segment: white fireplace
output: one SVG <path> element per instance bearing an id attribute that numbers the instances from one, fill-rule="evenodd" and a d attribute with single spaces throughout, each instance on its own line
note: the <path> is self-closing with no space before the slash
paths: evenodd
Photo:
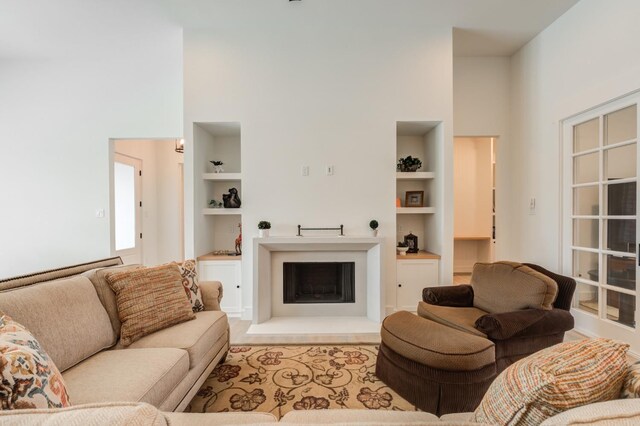
<path id="1" fill-rule="evenodd" d="M 383 238 L 369 237 L 334 237 L 280 237 L 254 238 L 253 325 L 264 323 L 271 320 L 294 319 L 302 321 L 306 319 L 317 318 L 333 319 L 339 322 L 340 318 L 360 319 L 379 324 L 384 316 L 384 291 L 381 280 L 382 274 L 381 247 Z M 288 304 L 283 302 L 283 265 L 287 262 L 353 262 L 355 266 L 355 303 L 314 303 Z"/>

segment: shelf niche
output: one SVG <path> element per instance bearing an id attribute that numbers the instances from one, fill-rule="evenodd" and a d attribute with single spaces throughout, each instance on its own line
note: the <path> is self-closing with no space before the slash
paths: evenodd
<path id="1" fill-rule="evenodd" d="M 235 240 L 239 233 L 238 224 L 242 222 L 241 208 L 237 209 L 213 208 L 209 207 L 209 201 L 213 199 L 222 203 L 222 195 L 228 193 L 230 188 L 237 188 L 239 197 L 242 201 L 241 137 L 241 127 L 239 122 L 193 122 L 195 191 L 194 196 L 195 210 L 195 239 L 196 255 L 201 256 L 216 250 L 234 250 Z M 222 161 L 223 172 L 218 173 L 214 172 L 213 160 Z"/>
<path id="2" fill-rule="evenodd" d="M 441 237 L 441 226 L 437 226 L 441 221 L 441 201 L 439 201 L 438 184 L 440 177 L 438 171 L 438 157 L 444 143 L 444 132 L 442 123 L 438 121 L 403 121 L 396 123 L 396 165 L 400 158 L 410 156 L 419 158 L 422 162 L 422 167 L 415 172 L 396 172 L 396 197 L 400 198 L 401 206 L 396 209 L 397 241 L 403 241 L 404 235 L 412 233 L 418 237 L 418 245 L 420 249 L 440 254 L 442 244 Z M 407 207 L 405 203 L 407 191 L 424 191 L 423 207 Z"/>

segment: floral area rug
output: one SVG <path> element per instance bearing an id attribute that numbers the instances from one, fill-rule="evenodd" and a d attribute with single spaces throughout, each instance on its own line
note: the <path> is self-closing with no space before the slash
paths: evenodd
<path id="1" fill-rule="evenodd" d="M 403 399 L 376 377 L 374 373 L 378 346 L 371 345 L 327 346 L 232 346 L 225 362 L 214 369 L 186 410 L 193 412 L 218 412 L 249 411 L 270 412 L 279 418 L 291 410 L 330 409 L 343 408 L 415 411 L 416 407 Z"/>

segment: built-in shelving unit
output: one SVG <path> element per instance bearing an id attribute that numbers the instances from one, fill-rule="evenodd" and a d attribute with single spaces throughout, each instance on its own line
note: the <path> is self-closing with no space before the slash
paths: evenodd
<path id="1" fill-rule="evenodd" d="M 241 136 L 240 122 L 199 122 L 193 124 L 194 170 L 195 176 L 194 199 L 196 216 L 195 221 L 196 255 L 201 256 L 213 251 L 224 250 L 235 250 L 235 240 L 240 230 L 238 225 L 242 222 L 242 208 L 212 208 L 209 204 L 211 200 L 215 200 L 219 203 L 223 201 L 222 195 L 228 193 L 230 188 L 236 188 L 242 202 Z M 214 173 L 213 160 L 223 162 L 221 173 Z"/>
<path id="2" fill-rule="evenodd" d="M 396 196 L 399 200 L 396 205 L 396 241 L 403 241 L 405 235 L 410 233 L 418 237 L 419 253 L 408 253 L 396 256 L 396 310 L 416 311 L 416 300 L 420 300 L 423 287 L 440 285 L 440 257 L 438 253 L 442 246 L 442 208 L 437 184 L 441 178 L 438 172 L 438 159 L 444 144 L 442 123 L 429 121 L 397 122 L 396 145 L 396 161 L 409 155 L 422 161 L 422 167 L 415 172 L 396 172 Z M 406 196 L 409 191 L 416 191 L 423 194 L 422 206 L 406 206 Z"/>
<path id="3" fill-rule="evenodd" d="M 422 167 L 415 172 L 396 172 L 396 195 L 401 205 L 396 207 L 397 241 L 403 241 L 404 236 L 410 233 L 418 236 L 418 249 L 435 250 L 437 245 L 432 231 L 437 228 L 435 216 L 438 210 L 436 206 L 436 184 L 438 177 L 436 170 L 438 145 L 441 141 L 437 129 L 440 124 L 439 122 L 424 121 L 418 122 L 398 122 L 396 137 L 396 163 L 401 158 L 409 156 L 422 160 Z M 419 207 L 406 205 L 406 196 L 408 191 L 418 191 L 423 193 L 423 205 Z"/>

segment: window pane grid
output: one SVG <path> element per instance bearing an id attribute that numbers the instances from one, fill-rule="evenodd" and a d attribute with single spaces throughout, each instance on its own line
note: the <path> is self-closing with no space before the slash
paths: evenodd
<path id="1" fill-rule="evenodd" d="M 637 175 L 637 137 L 629 138 L 630 132 L 620 132 L 609 126 L 609 113 L 573 126 L 572 180 L 571 184 L 572 198 L 572 274 L 578 284 L 573 306 L 586 313 L 623 327 L 635 327 L 635 273 L 637 254 L 629 251 L 636 249 L 635 226 L 636 222 L 635 199 Z"/>

